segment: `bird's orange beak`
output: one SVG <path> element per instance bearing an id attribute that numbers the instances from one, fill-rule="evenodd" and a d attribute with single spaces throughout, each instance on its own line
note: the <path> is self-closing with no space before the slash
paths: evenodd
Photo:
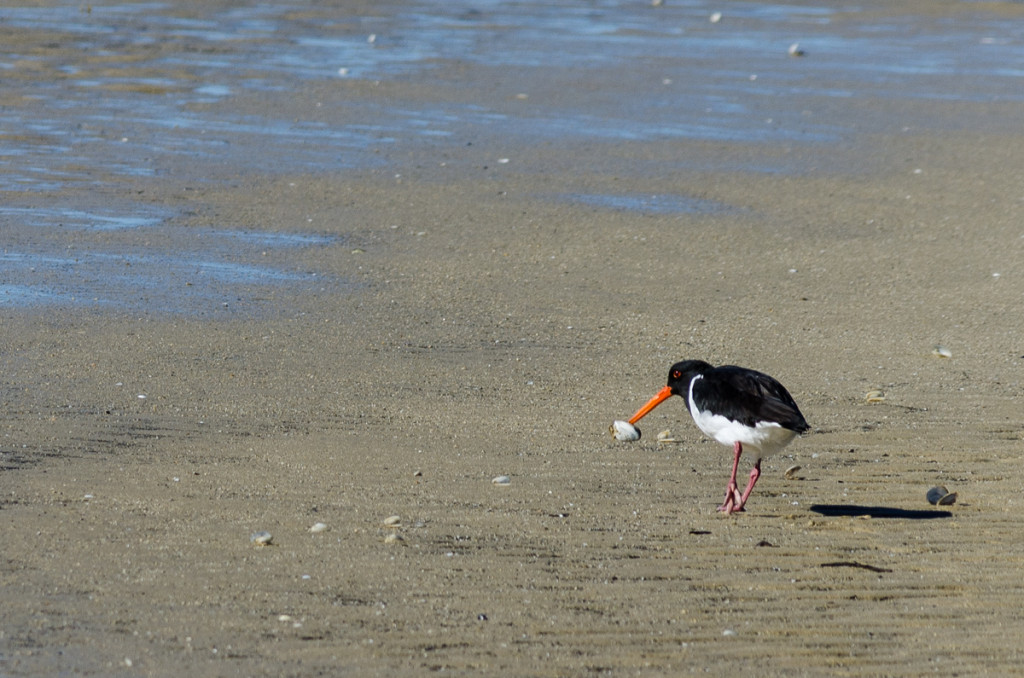
<path id="1" fill-rule="evenodd" d="M 658 405 L 665 400 L 675 394 L 670 387 L 666 385 L 628 420 L 628 424 L 634 424 L 646 415 Z"/>

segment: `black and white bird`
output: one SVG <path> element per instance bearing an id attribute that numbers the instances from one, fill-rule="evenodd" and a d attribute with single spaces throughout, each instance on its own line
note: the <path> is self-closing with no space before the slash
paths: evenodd
<path id="1" fill-rule="evenodd" d="M 797 436 L 810 428 L 789 392 L 774 378 L 758 371 L 730 365 L 715 367 L 705 361 L 687 360 L 675 364 L 670 368 L 667 384 L 628 420 L 632 425 L 673 394 L 683 397 L 696 424 L 704 433 L 721 443 L 732 447 L 734 452 L 732 471 L 723 503 L 717 510 L 729 514 L 742 510 L 759 477 L 762 457 L 779 452 Z M 740 458 L 744 450 L 756 456 L 748 484 L 741 494 L 736 479 Z"/>

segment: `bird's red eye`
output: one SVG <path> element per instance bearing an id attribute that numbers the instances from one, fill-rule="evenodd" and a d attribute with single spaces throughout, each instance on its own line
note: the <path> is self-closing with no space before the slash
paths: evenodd
<path id="1" fill-rule="evenodd" d="M 673 372 L 673 378 L 677 379 L 681 377 L 681 371 L 677 370 L 676 370 L 674 371 Z"/>

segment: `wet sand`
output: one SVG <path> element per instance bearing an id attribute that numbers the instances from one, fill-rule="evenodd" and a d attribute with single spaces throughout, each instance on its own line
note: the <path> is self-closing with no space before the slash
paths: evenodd
<path id="1" fill-rule="evenodd" d="M 329 242 L 259 254 L 271 267 L 317 274 L 292 285 L 233 291 L 239 301 L 211 300 L 205 312 L 178 314 L 79 306 L 3 308 L 2 482 L 4 604 L 0 619 L 0 675 L 536 675 L 892 675 L 1013 674 L 1022 670 L 1021 481 L 1022 248 L 1021 135 L 1005 129 L 1013 109 L 985 101 L 948 107 L 912 101 L 885 111 L 894 129 L 826 149 L 701 140 L 538 143 L 509 149 L 494 141 L 400 145 L 382 152 L 382 166 L 329 172 L 253 172 L 235 180 L 196 181 L 184 157 L 155 177 L 119 181 L 114 192 L 160 209 L 186 205 L 169 227 L 330 235 Z M 684 357 L 744 365 L 773 374 L 790 389 L 813 429 L 769 460 L 745 514 L 717 515 L 729 467 L 729 450 L 701 438 L 679 400 L 646 416 L 640 443 L 616 443 L 606 433 L 611 420 L 628 416 L 663 384 L 669 364 Z M 681 196 L 701 209 L 608 209 L 566 195 Z M 174 247 L 150 230 L 76 235 L 120 246 Z M 391 83 L 388 96 L 425 103 L 437 95 L 418 83 Z M 929 506 L 925 492 L 938 483 L 959 494 L 952 507 Z M 730 169 L 773 159 L 806 171 L 773 173 Z M 950 128 L 905 129 L 925 113 Z M 665 428 L 681 442 L 658 446 L 654 435 Z M 273 534 L 269 547 L 249 542 L 259 529 Z M 311 102 L 330 96 L 314 87 L 301 91 Z M 58 195 L 69 200 L 88 192 L 71 186 Z M 872 389 L 885 391 L 883 402 L 865 402 Z"/>

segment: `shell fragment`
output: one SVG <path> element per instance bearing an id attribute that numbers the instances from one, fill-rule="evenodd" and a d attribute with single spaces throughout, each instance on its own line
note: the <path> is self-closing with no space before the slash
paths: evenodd
<path id="1" fill-rule="evenodd" d="M 250 539 L 253 544 L 259 546 L 266 546 L 271 544 L 273 538 L 271 533 L 267 531 L 257 531 L 251 535 Z"/>
<path id="2" fill-rule="evenodd" d="M 615 420 L 609 428 L 609 431 L 614 438 L 619 441 L 630 442 L 641 439 L 641 431 L 628 422 L 619 420 Z"/>
<path id="3" fill-rule="evenodd" d="M 663 444 L 678 443 L 682 441 L 674 438 L 670 430 L 665 430 L 657 433 L 656 439 L 658 444 Z"/>

